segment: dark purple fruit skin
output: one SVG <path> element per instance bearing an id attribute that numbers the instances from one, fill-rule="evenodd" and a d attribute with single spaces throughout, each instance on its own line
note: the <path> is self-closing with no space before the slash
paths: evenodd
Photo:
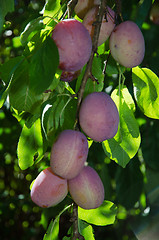
<path id="1" fill-rule="evenodd" d="M 77 205 L 84 209 L 94 209 L 98 207 L 103 203 L 104 199 L 105 192 L 104 191 L 104 187 L 102 182 L 98 174 L 93 168 L 89 166 L 85 166 L 77 177 L 68 181 L 68 188 L 73 200 L 75 201 Z"/>
<path id="2" fill-rule="evenodd" d="M 95 92 L 90 94 L 89 94 L 83 101 L 80 108 L 79 115 L 79 122 L 81 127 L 85 134 L 93 140 L 99 142 L 112 138 L 116 135 L 118 129 L 119 119 L 119 115 L 118 110 L 114 102 L 110 96 L 104 92 Z"/>
<path id="3" fill-rule="evenodd" d="M 31 189 L 31 193 L 30 193 L 32 201 L 39 206 L 43 208 L 46 208 L 51 207 L 56 205 L 63 200 L 66 196 L 68 192 L 67 180 L 62 178 L 58 176 L 53 173 L 50 167 L 48 167 L 39 174 L 35 180 Z"/>
<path id="4" fill-rule="evenodd" d="M 91 54 L 92 46 L 92 41 L 88 31 L 82 23 L 74 19 L 65 19 L 58 23 L 55 27 L 52 33 L 52 37 L 56 44 L 59 52 L 60 61 L 59 68 L 64 71 L 71 72 L 77 71 L 81 69 L 87 62 L 88 61 Z"/>
<path id="5" fill-rule="evenodd" d="M 63 130 L 65 131 L 61 132 L 56 141 L 53 145 L 52 147 L 50 161 L 50 165 L 54 173 L 62 177 L 62 178 L 69 179 L 76 177 L 82 169 L 87 159 L 88 151 L 88 144 L 86 136 L 82 133 L 78 131 L 72 130 Z"/>
<path id="6" fill-rule="evenodd" d="M 111 53 L 114 59 L 120 64 L 128 68 L 132 68 L 138 66 L 143 60 L 145 53 L 145 43 L 143 35 L 137 24 L 131 21 L 125 21 L 116 26 L 111 34 L 109 41 L 109 45 Z"/>

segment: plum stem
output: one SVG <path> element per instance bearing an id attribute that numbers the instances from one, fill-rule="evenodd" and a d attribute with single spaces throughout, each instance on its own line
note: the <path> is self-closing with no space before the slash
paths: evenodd
<path id="1" fill-rule="evenodd" d="M 101 0 L 101 5 L 100 3 L 99 11 L 97 15 L 96 22 L 94 30 L 94 33 L 92 43 L 92 50 L 88 63 L 87 63 L 85 71 L 81 84 L 78 94 L 77 110 L 76 115 L 76 129 L 78 125 L 79 125 L 78 120 L 80 106 L 82 101 L 85 88 L 87 81 L 90 76 L 92 76 L 92 65 L 95 52 L 96 53 L 98 45 L 98 41 L 99 35 L 100 30 L 102 21 L 106 8 L 107 4 L 107 0 Z"/>
<path id="2" fill-rule="evenodd" d="M 81 239 L 79 240 L 84 240 L 84 237 L 79 233 L 78 224 L 78 206 L 75 202 L 73 205 L 73 213 L 72 217 L 73 225 L 73 235 L 72 240 Z"/>

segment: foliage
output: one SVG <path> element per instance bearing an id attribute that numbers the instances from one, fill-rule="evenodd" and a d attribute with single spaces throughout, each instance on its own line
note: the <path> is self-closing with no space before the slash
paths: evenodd
<path id="1" fill-rule="evenodd" d="M 66 11 L 68 1 L 24 1 L 2 0 L 0 7 L 0 77 L 1 81 L 0 90 L 0 141 L 1 159 L 0 174 L 1 178 L 0 183 L 1 196 L 0 209 L 1 218 L 0 223 L 1 235 L 3 239 L 37 239 L 44 235 L 43 239 L 71 239 L 73 230 L 72 222 L 69 220 L 73 212 L 72 201 L 69 195 L 66 199 L 57 206 L 49 209 L 41 209 L 32 203 L 29 195 L 31 183 L 42 170 L 49 166 L 50 150 L 58 134 L 65 129 L 73 129 L 75 124 L 78 99 L 76 95 L 80 88 L 86 66 L 84 66 L 78 78 L 70 84 L 60 81 L 61 70 L 58 69 L 59 59 L 57 47 L 51 39 L 50 34 L 57 23 Z M 103 182 L 105 189 L 105 200 L 102 206 L 93 210 L 78 209 L 78 216 L 79 232 L 86 239 L 103 239 L 107 234 L 107 239 L 142 239 L 142 232 L 139 227 L 142 226 L 143 232 L 151 225 L 155 227 L 155 222 L 150 220 L 158 217 L 159 181 L 158 145 L 159 139 L 158 126 L 159 112 L 159 67 L 158 26 L 153 24 L 149 18 L 149 12 L 153 1 L 142 1 L 132 0 L 128 1 L 122 1 L 122 15 L 125 20 L 130 19 L 137 23 L 143 33 L 146 44 L 146 51 L 144 60 L 141 65 L 131 69 L 118 65 L 109 54 L 108 40 L 97 49 L 92 66 L 92 74 L 98 79 L 98 83 L 89 78 L 84 90 L 84 97 L 94 91 L 106 91 L 115 102 L 119 110 L 120 120 L 118 132 L 114 138 L 100 143 L 89 141 L 89 150 L 88 161 L 98 172 Z M 78 18 L 73 11 L 73 17 Z M 138 227 L 133 223 L 137 221 Z M 111 0 L 108 4 L 113 5 Z"/>

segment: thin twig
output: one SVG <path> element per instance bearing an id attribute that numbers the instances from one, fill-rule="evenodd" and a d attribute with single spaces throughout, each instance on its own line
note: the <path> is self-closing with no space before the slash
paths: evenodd
<path id="1" fill-rule="evenodd" d="M 73 224 L 73 235 L 72 240 L 78 240 L 76 239 L 84 240 L 84 237 L 79 233 L 78 224 L 78 206 L 75 202 L 73 205 L 73 212 L 71 220 L 72 220 Z"/>

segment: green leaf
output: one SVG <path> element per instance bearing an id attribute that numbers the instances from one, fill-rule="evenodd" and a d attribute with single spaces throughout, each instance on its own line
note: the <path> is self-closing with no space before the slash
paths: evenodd
<path id="1" fill-rule="evenodd" d="M 84 95 L 85 96 L 95 91 L 99 92 L 102 91 L 102 90 L 104 86 L 104 76 L 101 65 L 101 61 L 100 58 L 94 57 L 93 62 L 92 68 L 92 72 L 93 76 L 97 79 L 97 82 L 89 78 L 87 81 L 85 88 Z M 84 67 L 81 74 L 80 75 L 77 80 L 76 87 L 76 92 L 78 92 L 79 88 L 80 88 L 83 76 L 85 72 L 85 67 Z"/>
<path id="2" fill-rule="evenodd" d="M 24 30 L 21 34 L 20 36 L 20 40 L 22 44 L 22 45 L 26 45 L 31 39 L 34 35 L 42 29 L 44 28 L 43 18 L 41 17 L 38 18 L 33 20 L 27 24 Z"/>
<path id="3" fill-rule="evenodd" d="M 34 164 L 34 160 L 40 160 L 43 156 L 43 141 L 41 132 L 41 128 L 40 119 L 38 119 L 31 128 L 27 128 L 24 124 L 19 140 L 17 149 L 17 153 L 19 162 L 19 165 L 22 170 L 24 170 L 33 165 Z"/>
<path id="4" fill-rule="evenodd" d="M 10 102 L 13 108 L 17 109 L 20 113 L 22 111 L 26 111 L 32 113 L 34 113 L 40 106 L 41 101 L 42 103 L 42 96 L 40 95 L 36 95 L 30 88 L 29 74 L 28 73 L 29 65 L 27 61 L 25 59 L 18 67 L 15 71 L 13 75 L 9 90 L 9 96 Z"/>
<path id="5" fill-rule="evenodd" d="M 78 215 L 80 219 L 86 221 L 88 223 L 100 226 L 104 226 L 109 225 L 114 223 L 117 212 L 117 209 L 114 203 L 108 201 L 104 201 L 102 205 L 99 207 L 95 209 L 86 210 L 79 207 L 78 208 Z"/>
<path id="6" fill-rule="evenodd" d="M 118 198 L 115 200 L 127 209 L 130 209 L 134 207 L 134 204 L 138 201 L 143 190 L 143 176 L 140 170 L 140 163 L 138 159 L 136 158 L 133 159 L 133 160 L 129 162 L 125 169 L 121 168 L 118 168 L 115 178 L 116 180 L 116 197 Z"/>
<path id="7" fill-rule="evenodd" d="M 4 19 L 7 13 L 10 12 L 14 11 L 14 0 L 1 0 L 0 5 L 0 34 L 1 34 L 3 27 Z"/>
<path id="8" fill-rule="evenodd" d="M 29 67 L 30 87 L 36 94 L 39 94 L 43 92 L 49 87 L 52 82 L 58 66 L 59 64 L 59 57 L 58 50 L 53 40 L 49 37 L 47 37 L 40 48 L 35 52 L 31 58 L 30 66 Z"/>
<path id="9" fill-rule="evenodd" d="M 47 230 L 46 234 L 44 236 L 43 240 L 58 240 L 59 238 L 58 239 L 59 229 L 59 218 L 58 218 L 53 221 L 52 219 Z"/>
<path id="10" fill-rule="evenodd" d="M 58 239 L 59 229 L 59 220 L 61 215 L 72 206 L 70 205 L 69 205 L 65 207 L 56 217 L 54 221 L 52 219 L 47 230 L 46 234 L 44 236 L 43 240 L 58 240 L 59 238 Z"/>
<path id="11" fill-rule="evenodd" d="M 151 71 L 151 70 L 147 68 L 142 68 L 136 67 L 132 69 L 132 77 L 134 88 L 134 94 L 138 105 L 145 115 L 148 117 L 156 119 L 159 119 L 159 79 L 156 74 Z"/>
<path id="12" fill-rule="evenodd" d="M 58 19 L 57 15 L 60 14 L 59 17 L 60 19 L 60 16 L 62 13 L 61 9 L 60 11 L 61 7 L 60 0 L 47 0 L 45 5 L 44 10 L 43 16 L 47 18 L 44 19 L 44 24 L 51 25 L 49 24 L 53 24 L 52 23 L 53 18 L 57 18 Z"/>
<path id="13" fill-rule="evenodd" d="M 95 240 L 93 232 L 93 230 L 92 226 L 85 222 L 80 219 L 79 220 L 79 224 L 78 222 L 79 226 L 78 224 L 79 228 L 79 233 L 83 236 L 85 240 Z"/>
<path id="14" fill-rule="evenodd" d="M 124 87 L 121 91 L 120 95 L 118 88 L 113 91 L 111 96 L 118 108 L 119 112 L 120 120 L 119 124 L 118 131 L 114 138 L 107 140 L 102 143 L 103 148 L 106 154 L 109 158 L 113 160 L 120 165 L 120 166 L 125 167 L 130 160 L 130 159 L 134 157 L 137 152 L 139 148 L 141 139 L 140 136 L 139 127 L 137 121 L 134 116 L 133 112 L 135 109 L 134 103 L 132 98 L 126 87 Z"/>
<path id="15" fill-rule="evenodd" d="M 1 79 L 6 83 L 4 84 L 8 84 L 10 80 L 12 75 L 18 66 L 24 59 L 24 57 L 22 56 L 17 56 L 19 57 L 15 57 L 10 59 L 2 65 L 0 65 L 0 75 Z"/>

